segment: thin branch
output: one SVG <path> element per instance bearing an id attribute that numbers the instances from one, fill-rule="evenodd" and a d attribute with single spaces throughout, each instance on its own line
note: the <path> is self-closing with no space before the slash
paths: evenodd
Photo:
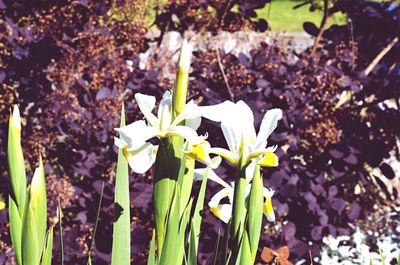
<path id="1" fill-rule="evenodd" d="M 377 55 L 364 71 L 364 73 L 367 77 L 370 73 L 380 61 L 394 46 L 397 42 L 398 41 L 398 37 L 395 37 L 381 52 Z"/>
<path id="2" fill-rule="evenodd" d="M 320 26 L 319 32 L 317 36 L 314 41 L 313 47 L 311 52 L 311 56 L 313 56 L 319 43 L 326 28 L 329 17 L 330 17 L 328 4 L 328 0 L 324 0 L 324 12 L 322 20 Z"/>
<path id="3" fill-rule="evenodd" d="M 224 81 L 226 85 L 227 90 L 231 100 L 233 101 L 234 99 L 234 95 L 230 86 L 228 82 L 228 79 L 225 73 L 223 65 L 221 61 L 220 55 L 219 52 L 219 48 L 216 48 L 216 52 L 218 64 L 222 74 Z"/>

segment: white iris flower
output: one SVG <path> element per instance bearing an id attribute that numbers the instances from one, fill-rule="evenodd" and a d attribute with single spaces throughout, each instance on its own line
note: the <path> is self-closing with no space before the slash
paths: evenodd
<path id="1" fill-rule="evenodd" d="M 222 110 L 225 110 L 227 105 L 234 105 L 228 101 L 212 106 L 198 106 L 192 101 L 187 103 L 184 110 L 173 120 L 172 110 L 172 92 L 167 90 L 164 94 L 159 106 L 157 116 L 152 113 L 156 103 L 155 97 L 139 93 L 135 94 L 135 98 L 140 109 L 146 120 L 142 120 L 136 121 L 126 126 L 115 129 L 120 133 L 120 138 L 115 138 L 115 145 L 123 150 L 124 155 L 133 171 L 140 173 L 144 173 L 152 166 L 155 161 L 158 146 L 152 144 L 147 141 L 155 137 L 162 138 L 173 136 L 179 136 L 185 139 L 190 146 L 201 145 L 204 141 L 205 137 L 198 135 L 196 131 L 200 125 L 202 116 L 214 121 L 220 121 L 224 118 Z M 208 160 L 200 162 L 216 162 Z"/>
<path id="2" fill-rule="evenodd" d="M 274 167 L 278 166 L 278 158 L 274 153 L 277 147 L 266 147 L 268 138 L 277 126 L 277 122 L 282 118 L 282 111 L 279 109 L 272 109 L 266 112 L 263 118 L 258 134 L 255 132 L 253 112 L 245 102 L 239 101 L 232 107 L 231 105 L 227 105 L 225 111 L 226 114 L 224 119 L 222 119 L 221 126 L 225 139 L 229 148 L 229 150 L 222 148 L 212 148 L 209 152 L 222 156 L 229 162 L 234 165 L 238 165 L 240 159 L 242 159 L 243 164 L 247 166 L 252 164 L 249 171 L 257 163 L 263 166 Z M 251 179 L 252 174 L 248 174 Z"/>
<path id="3" fill-rule="evenodd" d="M 234 193 L 234 181 L 230 185 L 223 180 L 211 169 L 202 168 L 195 170 L 195 180 L 202 180 L 206 173 L 208 178 L 224 187 L 212 197 L 208 204 L 212 213 L 218 218 L 227 224 L 231 218 L 232 214 L 233 201 Z M 264 187 L 263 189 L 264 203 L 263 211 L 268 220 L 272 222 L 275 221 L 275 216 L 272 204 L 272 197 L 275 191 Z M 251 185 L 249 182 L 246 186 L 245 196 L 246 198 L 250 195 Z M 221 203 L 221 200 L 228 197 L 229 203 Z"/>

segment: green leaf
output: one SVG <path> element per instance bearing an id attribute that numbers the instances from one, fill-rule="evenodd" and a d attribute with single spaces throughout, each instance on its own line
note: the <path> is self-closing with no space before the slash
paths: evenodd
<path id="1" fill-rule="evenodd" d="M 64 248 L 63 237 L 62 220 L 62 211 L 60 202 L 60 198 L 58 196 L 57 214 L 58 219 L 59 235 L 60 253 L 60 264 L 63 265 L 64 265 Z"/>
<path id="2" fill-rule="evenodd" d="M 258 248 L 262 225 L 263 211 L 263 203 L 264 199 L 263 192 L 263 183 L 262 178 L 260 172 L 260 167 L 258 164 L 255 169 L 251 186 L 250 196 L 249 199 L 247 228 L 249 239 L 252 261 L 253 265 L 254 264 Z"/>
<path id="3" fill-rule="evenodd" d="M 155 230 L 153 230 L 151 243 L 150 244 L 149 256 L 148 257 L 147 265 L 156 265 L 156 258 L 155 241 Z"/>
<path id="4" fill-rule="evenodd" d="M 34 213 L 33 213 L 31 205 L 29 204 L 25 217 L 23 221 L 22 233 L 23 237 L 22 244 L 22 265 L 38 265 L 40 260 L 40 256 L 38 243 L 37 228 L 35 221 Z"/>
<path id="5" fill-rule="evenodd" d="M 188 204 L 190 197 L 192 189 L 193 184 L 194 172 L 195 160 L 191 159 L 189 159 L 185 156 L 182 157 L 178 176 L 178 184 L 182 187 L 181 190 L 181 200 L 180 204 L 181 206 L 185 206 Z M 185 208 L 181 207 L 180 215 L 181 217 Z"/>
<path id="6" fill-rule="evenodd" d="M 22 150 L 21 145 L 21 125 L 19 111 L 18 107 L 15 105 L 14 110 L 10 115 L 9 123 L 8 138 L 8 150 L 7 154 L 10 173 L 10 177 L 12 189 L 12 196 L 17 206 L 19 212 L 22 220 L 25 213 L 25 205 L 27 201 L 27 182 L 26 177 L 25 164 Z"/>
<path id="7" fill-rule="evenodd" d="M 252 259 L 249 241 L 249 238 L 246 230 L 244 230 L 243 235 L 240 246 L 239 253 L 237 259 L 236 264 L 244 265 L 253 264 L 251 261 Z M 239 264 L 237 261 L 240 260 Z"/>
<path id="8" fill-rule="evenodd" d="M 129 265 L 131 257 L 131 241 L 130 218 L 130 206 L 129 183 L 128 164 L 122 153 L 122 149 L 119 149 L 118 154 L 116 175 L 115 194 L 115 206 L 119 206 L 122 211 L 117 220 L 114 221 L 113 230 L 112 258 L 111 265 Z M 125 126 L 125 115 L 124 106 L 122 107 L 121 116 L 120 127 Z"/>
<path id="9" fill-rule="evenodd" d="M 193 201 L 193 199 L 191 199 L 188 204 L 183 213 L 180 223 L 179 232 L 176 238 L 176 242 L 177 248 L 176 256 L 175 258 L 176 264 L 182 264 L 182 262 L 185 256 L 185 263 L 187 264 L 186 256 L 184 255 L 185 253 L 185 246 L 186 230 L 190 220 L 190 215 L 192 207 Z"/>
<path id="10" fill-rule="evenodd" d="M 53 227 L 52 225 L 48 231 L 47 240 L 47 241 L 43 254 L 42 263 L 40 264 L 45 265 L 51 265 L 52 258 L 53 240 Z"/>
<path id="11" fill-rule="evenodd" d="M 200 235 L 200 231 L 201 223 L 202 219 L 201 212 L 203 209 L 204 205 L 204 201 L 207 184 L 208 169 L 202 181 L 202 183 L 198 196 L 194 212 L 193 214 L 191 228 L 190 233 L 189 250 L 188 254 L 189 260 L 189 264 L 193 265 L 197 264 L 198 244 L 199 239 Z"/>
<path id="12" fill-rule="evenodd" d="M 10 227 L 10 231 L 13 249 L 15 254 L 18 265 L 22 265 L 22 240 L 21 242 L 22 236 L 22 222 L 17 206 L 15 202 L 12 198 L 13 197 L 9 196 L 9 211 Z"/>
<path id="13" fill-rule="evenodd" d="M 168 217 L 167 218 L 167 223 L 165 239 L 160 259 L 160 265 L 180 264 L 176 263 L 177 249 L 178 251 L 177 244 L 177 239 L 179 231 L 180 222 L 179 221 L 179 210 L 180 194 L 180 190 L 178 185 L 175 190 L 174 196 L 171 205 Z"/>
<path id="14" fill-rule="evenodd" d="M 88 254 L 88 260 L 87 265 L 90 265 L 91 263 L 91 257 L 93 250 L 93 249 L 95 242 L 95 238 L 97 230 L 98 223 L 100 214 L 103 197 L 104 191 L 104 182 L 102 182 L 101 192 L 97 211 L 96 218 L 93 231 L 92 239 Z"/>
<path id="15" fill-rule="evenodd" d="M 34 218 L 37 231 L 37 241 L 39 254 L 41 254 L 43 251 L 46 239 L 47 219 L 47 208 L 46 187 L 44 169 L 42 159 L 40 155 L 39 161 L 39 165 L 36 169 L 33 176 L 30 187 L 29 203 L 30 208 L 32 212 Z"/>

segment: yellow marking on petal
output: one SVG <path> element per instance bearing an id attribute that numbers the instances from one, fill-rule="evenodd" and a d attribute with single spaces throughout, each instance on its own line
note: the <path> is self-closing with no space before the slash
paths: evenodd
<path id="1" fill-rule="evenodd" d="M 131 155 L 127 149 L 127 147 L 124 147 L 122 150 L 123 155 L 127 161 L 128 160 L 130 160 L 128 159 L 132 156 Z"/>
<path id="2" fill-rule="evenodd" d="M 269 221 L 274 222 L 275 220 L 275 216 L 272 204 L 272 201 L 271 197 L 267 197 L 263 207 L 263 211 Z"/>
<path id="3" fill-rule="evenodd" d="M 192 159 L 202 162 L 205 162 L 209 160 L 209 154 L 208 150 L 210 149 L 210 145 L 207 141 L 203 140 L 202 143 L 196 145 L 192 145 L 190 152 L 187 153 L 187 156 Z"/>
<path id="4" fill-rule="evenodd" d="M 274 167 L 278 166 L 279 162 L 277 155 L 272 152 L 266 152 L 264 156 L 264 157 L 260 163 L 261 166 L 268 167 Z"/>
<path id="5" fill-rule="evenodd" d="M 0 196 L 0 211 L 5 209 L 6 205 L 3 198 Z"/>
<path id="6" fill-rule="evenodd" d="M 218 218 L 222 220 L 222 219 L 221 210 L 220 212 L 219 208 L 215 207 L 210 207 L 210 211 Z"/>

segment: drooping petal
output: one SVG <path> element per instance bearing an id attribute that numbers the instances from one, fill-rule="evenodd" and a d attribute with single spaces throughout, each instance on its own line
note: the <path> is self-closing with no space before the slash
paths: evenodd
<path id="1" fill-rule="evenodd" d="M 282 118 L 282 110 L 280 109 L 270 109 L 272 110 L 267 111 L 264 116 L 260 126 L 260 130 L 259 130 L 255 144 L 255 149 L 264 148 L 267 144 L 267 139 L 276 128 L 277 126 L 278 121 Z"/>
<path id="2" fill-rule="evenodd" d="M 191 128 L 196 131 L 200 126 L 201 125 L 201 121 L 202 121 L 201 117 L 194 117 L 196 118 L 188 119 L 185 121 L 185 125 Z"/>
<path id="3" fill-rule="evenodd" d="M 172 126 L 166 131 L 166 135 L 175 135 L 180 136 L 187 140 L 190 144 L 194 145 L 199 144 L 204 140 L 204 138 L 198 135 L 196 131 L 195 131 L 189 127 L 185 126 Z"/>
<path id="4" fill-rule="evenodd" d="M 264 188 L 263 191 L 263 193 L 265 200 L 263 208 L 263 211 L 267 218 L 270 222 L 274 222 L 275 220 L 275 216 L 272 204 L 272 197 L 274 193 L 274 191 L 270 189 L 266 188 Z"/>
<path id="5" fill-rule="evenodd" d="M 247 159 L 247 163 L 250 163 L 250 160 L 257 159 L 261 161 L 265 156 L 266 153 L 273 153 L 276 151 L 277 147 L 276 145 L 274 146 L 273 146 L 256 150 L 253 150 L 248 154 Z"/>
<path id="6" fill-rule="evenodd" d="M 114 129 L 119 132 L 122 141 L 128 145 L 128 150 L 135 150 L 139 148 L 148 140 L 154 137 L 161 136 L 161 132 L 157 129 L 151 126 L 148 126 L 144 120 L 139 120 L 141 121 L 136 121 L 126 126 L 119 128 Z"/>
<path id="7" fill-rule="evenodd" d="M 167 90 L 164 94 L 159 106 L 158 110 L 158 114 L 159 126 L 160 130 L 163 131 L 167 130 L 168 127 L 170 127 L 172 120 L 172 95 L 171 91 Z"/>
<path id="8" fill-rule="evenodd" d="M 264 156 L 259 164 L 264 167 L 277 167 L 279 164 L 279 159 L 277 155 L 275 153 L 271 152 L 266 152 L 264 155 Z"/>
<path id="9" fill-rule="evenodd" d="M 135 98 L 139 107 L 140 110 L 143 114 L 148 122 L 154 127 L 158 127 L 158 122 L 157 118 L 152 112 L 155 106 L 156 100 L 154 96 L 151 96 L 139 93 L 135 93 Z"/>
<path id="10" fill-rule="evenodd" d="M 236 154 L 230 151 L 223 148 L 215 147 L 214 147 L 210 149 L 210 153 L 218 155 L 222 157 L 227 160 L 227 161 L 233 165 L 236 165 L 237 163 L 237 159 L 238 159 Z"/>
<path id="11" fill-rule="evenodd" d="M 230 221 L 232 210 L 232 205 L 230 204 L 220 204 L 220 201 L 225 197 L 230 197 L 233 192 L 233 188 L 229 186 L 229 187 L 224 188 L 215 194 L 211 199 L 208 204 L 212 213 L 218 218 L 225 222 L 226 223 Z"/>
<path id="12" fill-rule="evenodd" d="M 194 170 L 194 181 L 202 181 L 206 173 L 207 174 L 207 178 L 219 184 L 225 188 L 231 188 L 231 186 L 219 177 L 213 170 L 205 168 L 199 168 Z M 207 172 L 208 170 L 208 173 Z"/>
<path id="13" fill-rule="evenodd" d="M 217 122 L 222 122 L 222 121 L 230 118 L 235 108 L 235 103 L 234 103 L 230 101 L 225 101 L 219 104 L 208 106 L 197 106 L 197 109 L 193 109 L 188 115 L 189 118 L 195 115 L 201 116 L 207 119 Z"/>
<path id="14" fill-rule="evenodd" d="M 228 223 L 231 217 L 232 211 L 232 205 L 230 204 L 222 204 L 215 207 L 210 207 L 210 210 L 214 215 L 225 223 Z"/>
<path id="15" fill-rule="evenodd" d="M 218 167 L 221 162 L 222 158 L 218 156 L 211 159 L 210 155 L 210 151 L 211 147 L 208 141 L 204 140 L 199 144 L 195 145 L 186 144 L 185 150 L 182 151 L 187 155 L 188 158 L 193 159 L 202 163 L 214 169 Z"/>
<path id="16" fill-rule="evenodd" d="M 153 145 L 150 143 L 146 143 L 138 149 L 134 151 L 129 151 L 126 149 L 123 150 L 123 153 L 128 162 L 129 165 L 135 173 L 145 173 L 154 163 L 156 158 L 156 154 L 158 147 L 158 146 Z"/>
<path id="17" fill-rule="evenodd" d="M 114 137 L 114 142 L 115 146 L 117 146 L 119 148 L 123 148 L 127 147 L 127 145 L 124 141 L 117 137 Z"/>

